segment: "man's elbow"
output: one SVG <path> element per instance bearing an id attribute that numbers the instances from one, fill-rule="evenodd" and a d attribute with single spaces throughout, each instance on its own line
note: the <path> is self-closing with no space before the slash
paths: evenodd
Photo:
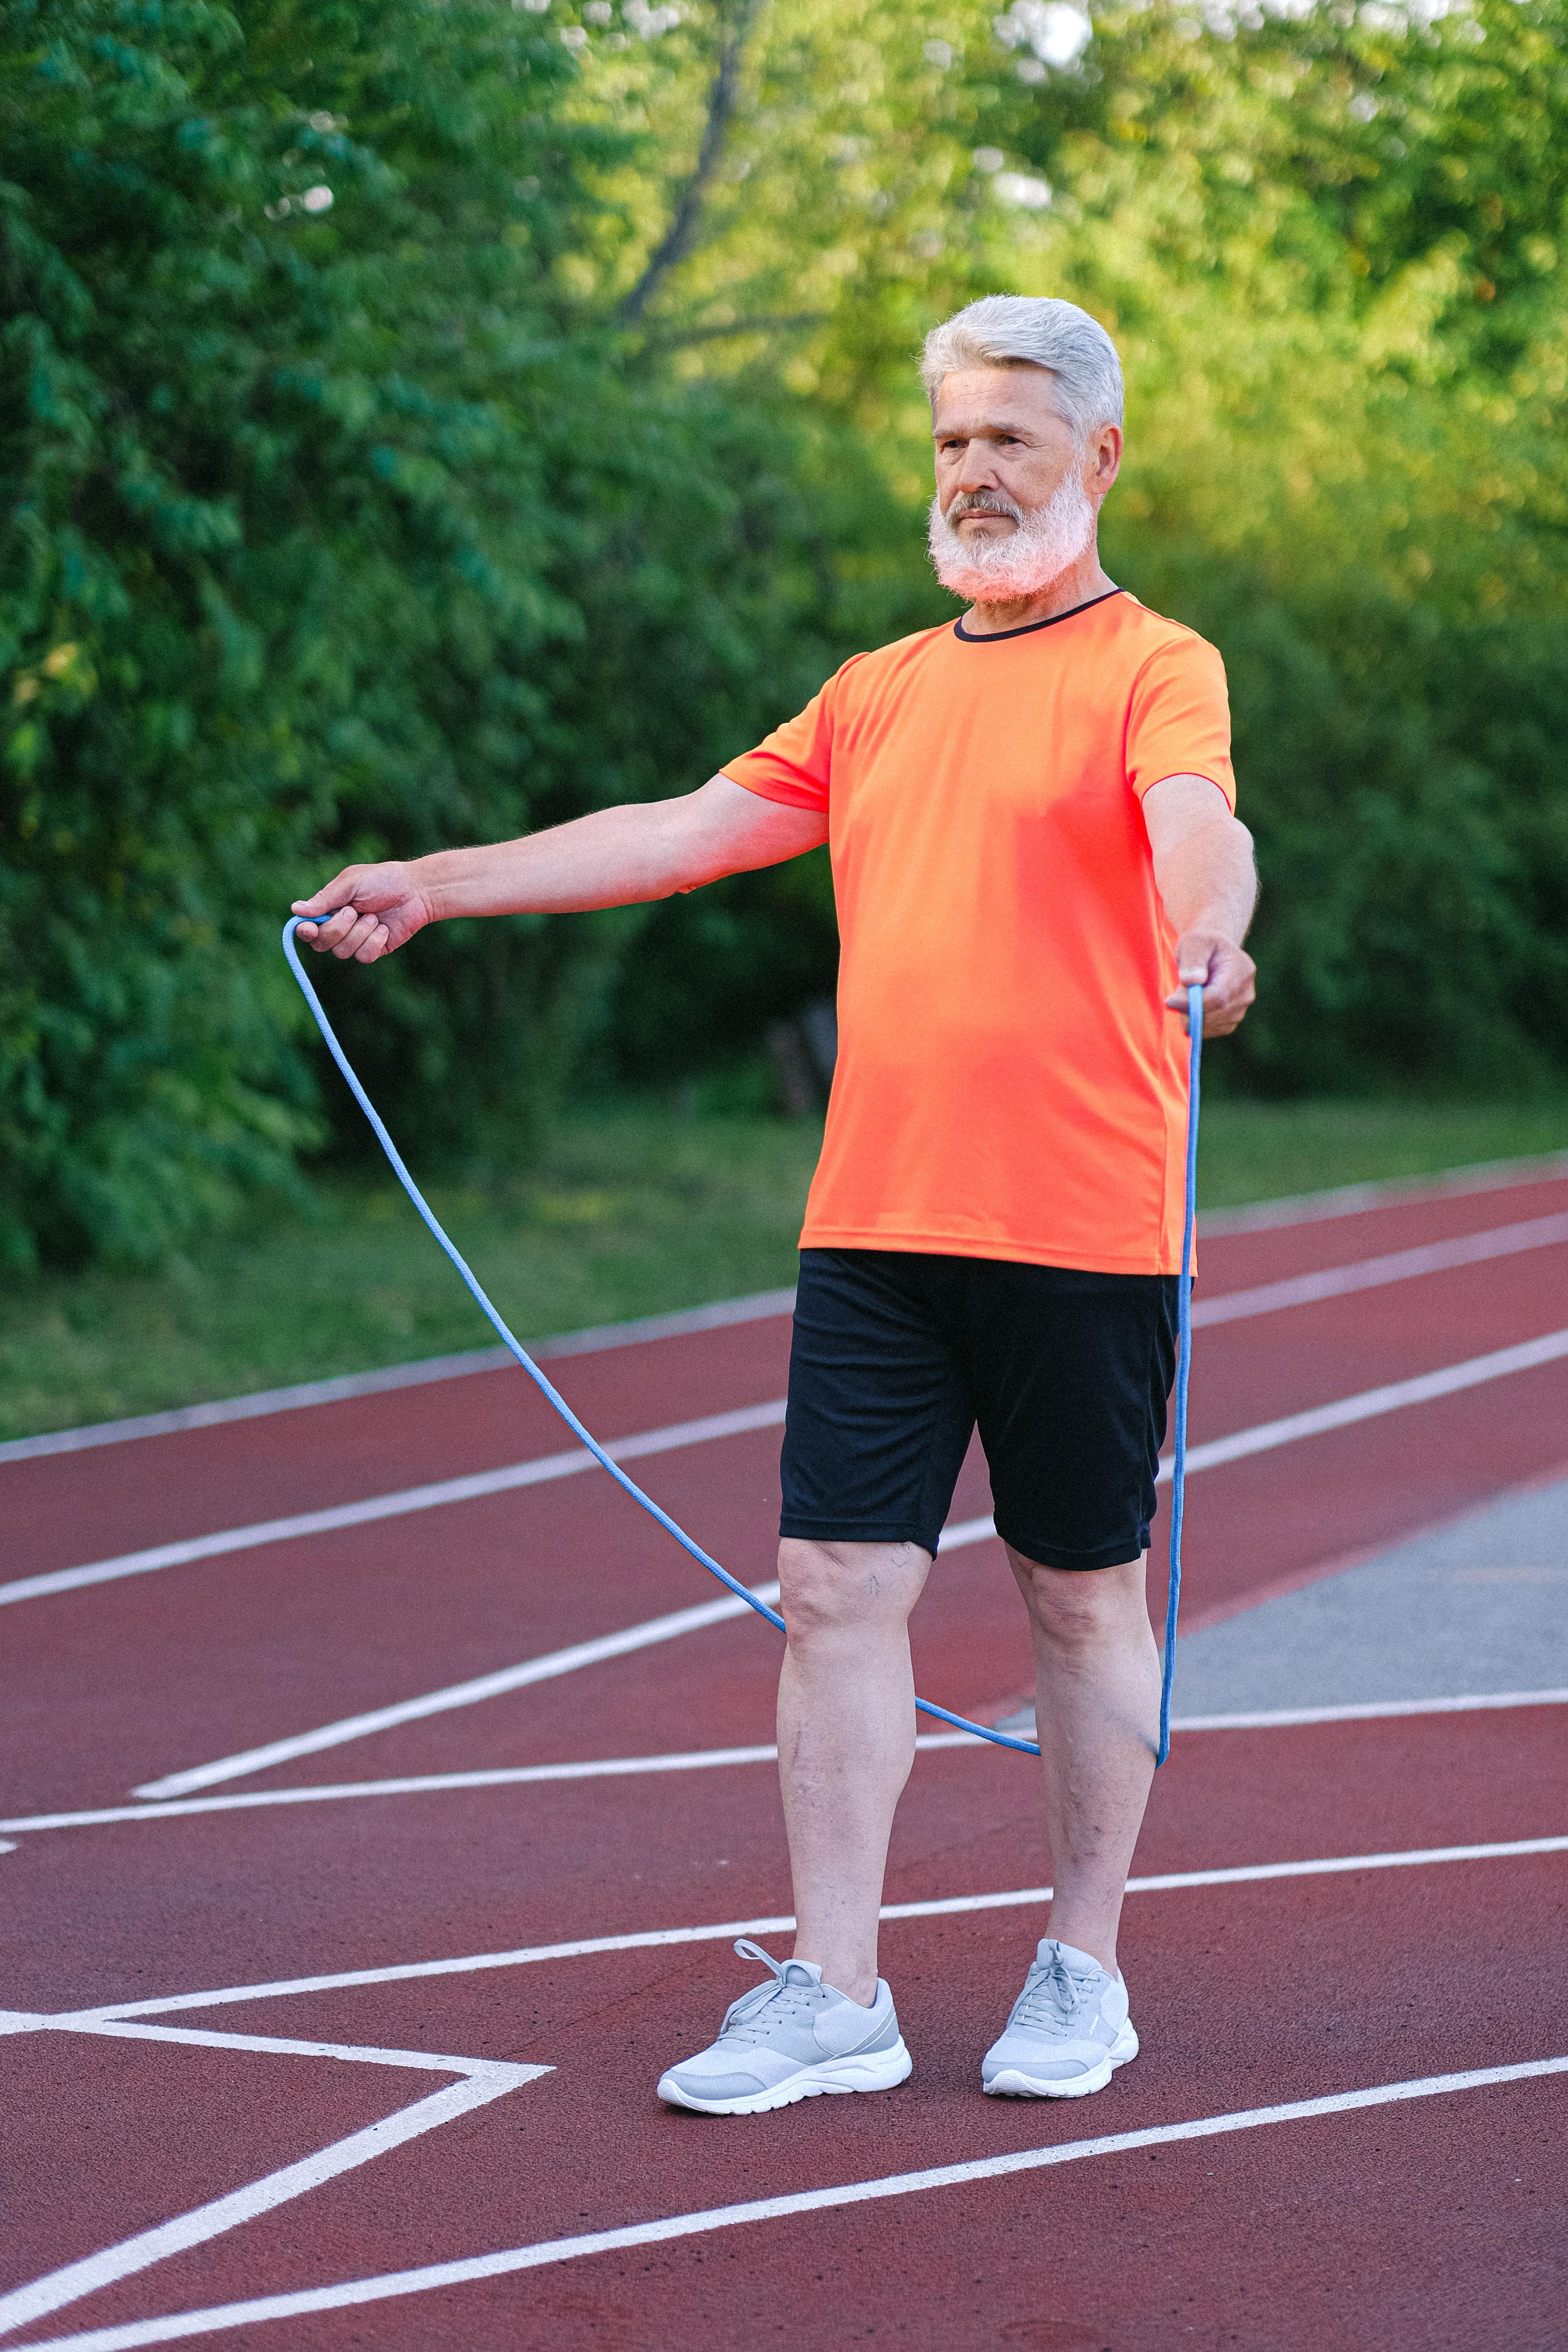
<path id="1" fill-rule="evenodd" d="M 724 869 L 716 855 L 710 822 L 705 822 L 706 812 L 697 804 L 701 795 L 694 793 L 640 805 L 647 827 L 645 844 L 647 891 L 650 900 L 686 893 L 702 886 Z"/>

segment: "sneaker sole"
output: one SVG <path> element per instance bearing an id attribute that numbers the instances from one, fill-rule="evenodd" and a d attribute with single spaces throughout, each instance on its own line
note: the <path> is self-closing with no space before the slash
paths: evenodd
<path id="1" fill-rule="evenodd" d="M 718 2101 L 704 2100 L 682 2088 L 669 2074 L 660 2079 L 657 2095 L 667 2104 L 696 2113 L 716 2116 L 747 2116 L 771 2113 L 812 2096 L 886 2091 L 904 2083 L 912 2072 L 912 2058 L 901 2039 L 890 2049 L 869 2056 L 830 2061 L 807 2068 L 768 2089 L 741 2098 Z"/>
<path id="2" fill-rule="evenodd" d="M 1016 2068 L 1005 2069 L 989 2083 L 982 2083 L 987 2095 L 1043 2098 L 1075 2098 L 1091 2095 L 1108 2086 L 1114 2071 L 1139 2054 L 1139 2039 L 1129 2022 L 1110 2052 L 1099 2065 L 1074 2078 L 1051 2080 L 1032 2078 Z"/>

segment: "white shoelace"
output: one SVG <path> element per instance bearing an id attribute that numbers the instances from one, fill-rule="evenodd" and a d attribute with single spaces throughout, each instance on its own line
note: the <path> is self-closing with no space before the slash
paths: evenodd
<path id="1" fill-rule="evenodd" d="M 1064 2033 L 1089 2004 L 1096 1979 L 1087 1973 L 1074 1972 L 1058 1955 L 1047 1966 L 1033 1972 L 1015 2007 L 1010 2024 L 1050 2033 Z"/>
<path id="2" fill-rule="evenodd" d="M 731 2004 L 721 2031 L 720 2041 L 750 2047 L 763 2043 L 799 2022 L 803 2016 L 824 2006 L 823 1988 L 803 1973 L 792 1979 L 788 1972 L 796 1963 L 777 1961 L 761 1947 L 742 1937 L 734 1946 L 738 1956 L 764 1964 L 773 1980 L 765 1981 Z"/>

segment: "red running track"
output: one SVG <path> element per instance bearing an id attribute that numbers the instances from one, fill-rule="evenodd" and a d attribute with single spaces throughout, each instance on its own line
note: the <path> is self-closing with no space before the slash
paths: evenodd
<path id="1" fill-rule="evenodd" d="M 0 2343 L 47 2341 L 731 2205 L 1564 2054 L 1563 1853 L 1444 1860 L 1131 1895 L 1123 1955 L 1145 2053 L 1099 2099 L 1061 2107 L 982 2101 L 974 2077 L 1040 1925 L 1033 1904 L 890 1922 L 885 1953 L 918 2071 L 903 2092 L 726 2125 L 666 2114 L 650 2087 L 671 2052 L 701 2042 L 745 1975 L 722 1939 L 474 1969 L 157 2013 L 149 2025 L 553 2069 L 279 2206 L 0 2332 Z M 211 2331 L 218 2346 L 691 2347 L 997 2344 L 1139 2352 L 1146 2346 L 1530 2347 L 1564 2344 L 1563 2078 L 1551 2074 L 1086 2157 L 1074 2163 L 695 2233 L 334 2310 L 289 2310 Z M 12 1832 L 1 2000 L 31 2016 L 783 1914 L 789 1899 L 772 1769 L 764 1761 L 700 1771 L 348 1799 Z M 136 1785 L 707 1599 L 689 1563 L 598 1478 L 568 1480 L 20 1602 L 3 1612 L 6 1811 L 115 1810 Z M 403 2066 L 53 2031 L 10 2035 L 5 2286 L 79 2261 L 408 2108 L 454 2079 Z M 1140 1877 L 1561 1838 L 1563 1715 L 1542 1708 L 1184 1737 L 1158 1784 L 1136 1866 Z M 18 1576 L 559 1451 L 561 1433 L 517 1375 L 495 1374 L 0 1468 Z M 1205 1473 L 1190 1497 L 1192 1614 L 1218 1614 L 1563 1464 L 1568 1369 L 1560 1362 Z M 768 1741 L 775 1646 L 743 1620 L 214 1785 L 219 1795 Z M 1193 1409 L 1195 1443 L 1542 1336 L 1566 1322 L 1568 1251 L 1559 1245 L 1202 1332 Z M 971 1748 L 924 1753 L 900 1819 L 887 1895 L 898 1906 L 1042 1886 L 1050 1870 L 1023 1760 Z M 602 1434 L 631 1433 L 782 1395 L 787 1328 L 773 1321 L 569 1360 L 561 1384 Z M 1439 1198 L 1207 1243 L 1204 1297 L 1563 1211 L 1568 1181 Z M 994 1542 L 944 1556 L 916 1624 L 921 1688 L 960 1707 L 1001 1707 L 1026 1687 L 1023 1627 Z M 652 1458 L 646 1483 L 742 1575 L 770 1575 L 777 1433 L 763 1431 Z M 983 1466 L 971 1464 L 954 1517 L 987 1508 Z"/>

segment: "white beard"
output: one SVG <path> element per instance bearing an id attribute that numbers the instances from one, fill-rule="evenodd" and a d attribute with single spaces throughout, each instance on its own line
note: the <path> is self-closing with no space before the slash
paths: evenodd
<path id="1" fill-rule="evenodd" d="M 993 494 L 997 507 L 1016 516 L 1016 528 L 1008 536 L 965 541 L 933 497 L 929 514 L 927 545 L 941 584 L 967 602 L 994 604 L 1024 599 L 1044 592 L 1081 556 L 1093 536 L 1097 513 L 1078 473 L 1070 469 L 1045 507 L 1025 511 L 999 493 Z"/>

